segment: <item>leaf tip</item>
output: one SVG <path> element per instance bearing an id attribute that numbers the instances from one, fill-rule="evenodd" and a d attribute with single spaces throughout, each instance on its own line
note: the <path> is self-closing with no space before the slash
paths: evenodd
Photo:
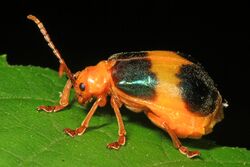
<path id="1" fill-rule="evenodd" d="M 0 56 L 0 66 L 7 66 L 8 65 L 7 58 L 7 54 L 3 54 L 1 55 Z"/>

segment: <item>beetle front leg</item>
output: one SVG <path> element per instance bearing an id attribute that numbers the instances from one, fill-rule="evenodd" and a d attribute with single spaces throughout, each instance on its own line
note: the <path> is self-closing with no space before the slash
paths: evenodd
<path id="1" fill-rule="evenodd" d="M 68 106 L 69 102 L 70 91 L 72 86 L 72 84 L 70 80 L 67 80 L 67 82 L 62 93 L 60 98 L 59 105 L 51 106 L 46 106 L 44 105 L 37 107 L 37 110 L 40 110 L 38 111 L 42 110 L 46 112 L 56 112 L 61 110 Z"/>
<path id="2" fill-rule="evenodd" d="M 118 134 L 119 136 L 117 141 L 109 144 L 106 146 L 111 149 L 118 149 L 123 145 L 125 145 L 126 139 L 125 134 L 126 136 L 126 131 L 124 125 L 121 114 L 120 113 L 119 107 L 120 107 L 118 102 L 117 102 L 113 96 L 111 98 L 111 104 L 115 112 L 118 124 L 119 130 L 118 129 Z"/>
<path id="3" fill-rule="evenodd" d="M 165 130 L 170 136 L 172 140 L 173 144 L 179 151 L 181 153 L 185 155 L 189 158 L 192 158 L 200 155 L 200 152 L 198 151 L 190 151 L 187 147 L 183 146 L 177 136 L 169 127 L 166 122 L 151 112 L 149 111 L 147 112 L 145 112 L 148 117 L 150 120 L 158 125 L 159 125 L 165 129 Z"/>
<path id="4" fill-rule="evenodd" d="M 89 122 L 94 114 L 98 106 L 103 106 L 103 103 L 106 103 L 106 99 L 105 99 L 102 97 L 98 99 L 97 100 L 93 105 L 85 118 L 81 124 L 82 125 L 78 128 L 74 130 L 73 130 L 69 128 L 65 128 L 64 131 L 67 134 L 72 137 L 74 137 L 78 135 L 82 135 L 85 131 L 87 128 L 89 124 Z"/>

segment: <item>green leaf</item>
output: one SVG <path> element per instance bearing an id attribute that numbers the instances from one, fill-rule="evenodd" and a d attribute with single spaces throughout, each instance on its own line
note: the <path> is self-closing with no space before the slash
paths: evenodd
<path id="1" fill-rule="evenodd" d="M 0 66 L 8 66 L 7 59 L 6 61 L 7 55 L 5 53 L 4 55 L 0 55 Z"/>
<path id="2" fill-rule="evenodd" d="M 173 148 L 171 140 L 167 134 L 153 125 L 144 114 L 138 114 L 130 112 L 124 108 L 121 109 L 127 132 L 127 144 L 118 151 L 106 149 L 106 144 L 117 139 L 117 124 L 115 116 L 112 109 L 109 104 L 103 108 L 99 108 L 98 111 L 91 120 L 89 128 L 84 135 L 71 138 L 63 133 L 63 129 L 67 127 L 74 128 L 78 127 L 86 115 L 87 110 L 74 101 L 71 106 L 61 112 L 53 113 L 37 112 L 36 107 L 40 105 L 50 105 L 57 104 L 59 99 L 59 93 L 63 88 L 67 78 L 59 78 L 57 72 L 50 69 L 30 66 L 11 66 L 6 64 L 6 56 L 0 56 L 0 116 L 1 120 L 0 127 L 0 166 L 10 167 L 17 166 L 56 166 L 60 167 L 67 166 L 139 166 L 154 167 L 169 166 L 209 166 L 250 166 L 250 152 L 245 149 L 225 147 L 219 146 L 210 141 L 204 140 L 182 140 L 184 144 L 192 149 L 196 149 L 200 150 L 202 154 L 200 158 L 189 159 L 182 155 L 177 150 Z"/>

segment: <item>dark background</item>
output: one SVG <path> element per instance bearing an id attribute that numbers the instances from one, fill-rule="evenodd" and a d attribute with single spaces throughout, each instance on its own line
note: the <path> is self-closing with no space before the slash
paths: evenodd
<path id="1" fill-rule="evenodd" d="M 34 14 L 43 22 L 55 44 L 61 52 L 66 62 L 73 72 L 80 70 L 89 65 L 94 65 L 100 61 L 106 59 L 112 54 L 124 51 L 157 50 L 167 50 L 180 51 L 191 55 L 203 65 L 210 75 L 218 85 L 218 88 L 223 96 L 229 102 L 230 107 L 225 110 L 225 119 L 215 127 L 213 133 L 205 137 L 214 140 L 219 144 L 229 146 L 237 146 L 250 148 L 250 138 L 249 79 L 249 44 L 250 40 L 249 23 L 247 4 L 224 3 L 220 4 L 205 3 L 205 2 L 192 4 L 188 3 L 179 3 L 166 1 L 166 3 L 152 2 L 144 2 L 138 3 L 104 1 L 100 2 L 95 1 L 78 3 L 61 1 L 56 4 L 47 3 L 43 1 L 35 2 L 24 1 L 11 4 L 1 4 L 0 17 L 0 54 L 4 53 L 8 54 L 8 60 L 10 64 L 33 65 L 47 67 L 54 69 L 58 69 L 58 62 L 51 52 L 34 23 L 26 19 L 27 14 Z"/>

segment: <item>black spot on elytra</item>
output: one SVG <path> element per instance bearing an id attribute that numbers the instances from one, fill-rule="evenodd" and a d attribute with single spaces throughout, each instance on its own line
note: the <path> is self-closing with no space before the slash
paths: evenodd
<path id="1" fill-rule="evenodd" d="M 194 63 L 195 64 L 201 65 L 200 64 L 197 59 L 196 59 L 190 54 L 188 54 L 178 51 L 177 50 L 176 54 Z"/>
<path id="2" fill-rule="evenodd" d="M 156 75 L 152 72 L 150 71 L 151 65 L 151 61 L 148 59 L 140 59 L 142 58 L 137 59 L 134 57 L 136 59 L 125 59 L 123 54 L 123 59 L 119 61 L 118 59 L 116 63 L 113 67 L 112 72 L 112 77 L 117 88 L 118 88 L 127 94 L 132 96 L 137 97 L 144 99 L 152 99 L 155 95 L 155 87 L 157 84 L 157 79 Z M 126 54 L 125 57 L 130 58 L 135 54 Z"/>
<path id="3" fill-rule="evenodd" d="M 118 59 L 127 59 L 132 58 L 147 57 L 148 55 L 149 54 L 145 51 L 141 51 L 137 52 L 123 52 L 115 54 L 113 54 L 113 55 L 109 57 L 109 60 L 113 59 L 117 60 Z"/>
<path id="4" fill-rule="evenodd" d="M 180 71 L 177 75 L 181 80 L 179 86 L 182 91 L 182 95 L 183 99 L 186 103 L 189 108 L 190 111 L 199 113 L 203 115 L 206 115 L 213 112 L 216 106 L 216 101 L 218 97 L 218 91 L 216 87 L 215 86 L 213 81 L 205 70 L 199 65 L 194 64 L 190 65 L 185 65 L 181 66 Z"/>

